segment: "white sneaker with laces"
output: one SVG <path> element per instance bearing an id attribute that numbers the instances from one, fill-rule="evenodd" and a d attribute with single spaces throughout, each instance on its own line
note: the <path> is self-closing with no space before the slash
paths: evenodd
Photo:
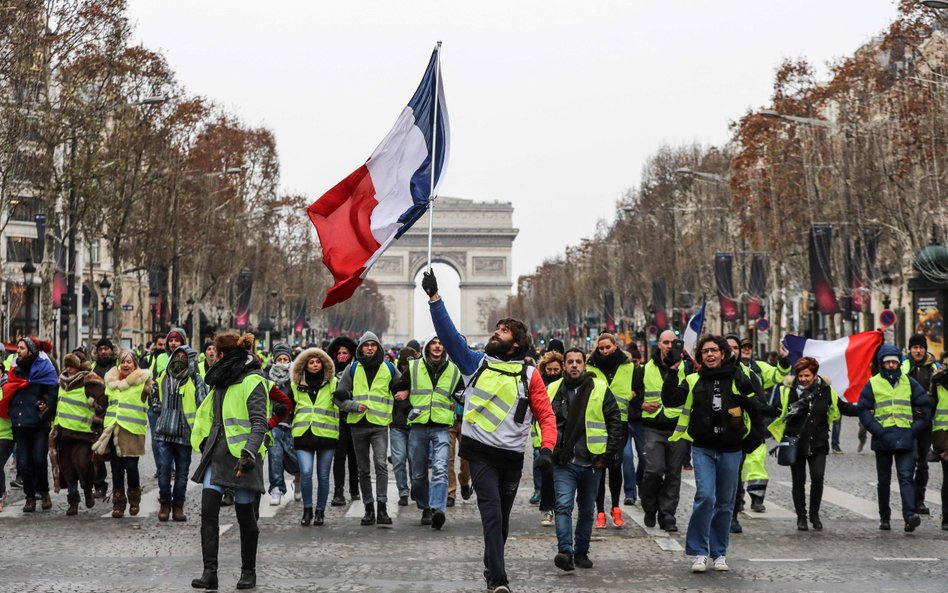
<path id="1" fill-rule="evenodd" d="M 554 524 L 554 512 L 550 511 L 545 512 L 541 521 L 541 525 L 546 526 L 550 526 Z"/>
<path id="2" fill-rule="evenodd" d="M 270 492 L 270 506 L 279 506 L 281 502 L 283 496 L 281 492 L 278 488 L 273 488 Z"/>
<path id="3" fill-rule="evenodd" d="M 725 556 L 719 556 L 713 560 L 713 569 L 716 571 L 729 571 L 730 569 L 726 563 L 726 559 Z"/>
<path id="4" fill-rule="evenodd" d="M 707 571 L 708 566 L 708 560 L 706 556 L 699 556 L 694 556 L 694 560 L 691 569 L 693 573 L 703 573 Z"/>

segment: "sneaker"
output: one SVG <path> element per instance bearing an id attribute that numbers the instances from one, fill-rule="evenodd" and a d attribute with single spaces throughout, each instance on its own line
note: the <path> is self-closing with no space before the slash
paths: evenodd
<path id="1" fill-rule="evenodd" d="M 444 524 L 446 519 L 445 513 L 439 510 L 435 510 L 432 515 L 432 521 L 431 525 L 434 530 L 440 530 Z"/>
<path id="2" fill-rule="evenodd" d="M 428 526 L 432 525 L 432 509 L 423 509 L 422 511 L 421 526 Z"/>
<path id="3" fill-rule="evenodd" d="M 469 500 L 473 493 L 473 489 L 470 484 L 466 484 L 461 486 L 461 495 L 463 500 Z"/>
<path id="4" fill-rule="evenodd" d="M 531 505 L 535 505 L 539 504 L 541 497 L 541 493 L 539 490 L 535 490 L 532 496 L 530 497 L 529 502 Z"/>
<path id="5" fill-rule="evenodd" d="M 626 506 L 634 506 L 637 500 L 633 497 L 628 497 L 624 499 L 624 503 L 622 503 Z"/>
<path id="6" fill-rule="evenodd" d="M 725 556 L 719 556 L 713 560 L 713 571 L 723 572 L 731 570 L 730 569 L 726 562 Z"/>
<path id="7" fill-rule="evenodd" d="M 706 556 L 696 556 L 694 558 L 691 570 L 694 573 L 703 573 L 707 571 L 708 565 L 708 560 Z"/>
<path id="8" fill-rule="evenodd" d="M 331 506 L 335 507 L 346 506 L 346 500 L 342 494 L 338 494 L 333 497 L 331 502 Z"/>
<path id="9" fill-rule="evenodd" d="M 611 513 L 613 523 L 616 528 L 622 528 L 625 524 L 620 507 L 613 507 Z"/>
<path id="10" fill-rule="evenodd" d="M 9 485 L 13 488 L 22 489 L 23 485 L 22 479 L 18 478 L 12 480 Z"/>
<path id="11" fill-rule="evenodd" d="M 836 455 L 841 455 L 845 453 L 839 447 L 835 447 L 833 448 L 832 449 L 832 453 Z"/>
<path id="12" fill-rule="evenodd" d="M 293 500 L 297 502 L 301 501 L 302 497 L 302 493 L 300 488 L 294 488 L 293 493 Z"/>
<path id="13" fill-rule="evenodd" d="M 406 495 L 401 495 L 403 496 L 399 496 L 398 505 L 399 506 L 408 506 L 408 496 Z"/>
<path id="14" fill-rule="evenodd" d="M 488 593 L 510 593 L 509 586 L 505 583 L 500 584 L 489 584 L 487 589 Z"/>
<path id="15" fill-rule="evenodd" d="M 916 514 L 921 515 L 930 515 L 931 513 L 929 508 L 923 503 L 918 503 L 916 506 Z"/>
<path id="16" fill-rule="evenodd" d="M 283 493 L 277 488 L 272 488 L 270 491 L 270 503 L 269 501 L 270 506 L 278 506 L 281 504 Z"/>
<path id="17" fill-rule="evenodd" d="M 584 552 L 578 552 L 574 554 L 574 565 L 579 568 L 588 569 L 593 568 L 593 562 L 589 558 L 588 553 Z"/>
<path id="18" fill-rule="evenodd" d="M 554 514 L 551 510 L 544 513 L 540 523 L 544 526 L 550 526 L 554 524 Z"/>
<path id="19" fill-rule="evenodd" d="M 597 514 L 597 518 L 594 527 L 598 529 L 602 529 L 606 527 L 606 520 L 604 511 Z"/>
<path id="20" fill-rule="evenodd" d="M 554 558 L 554 563 L 556 567 L 564 571 L 570 571 L 575 570 L 573 555 L 567 552 L 558 552 Z"/>
<path id="21" fill-rule="evenodd" d="M 905 519 L 904 532 L 914 532 L 917 527 L 921 524 L 921 517 L 917 514 L 913 513 Z"/>

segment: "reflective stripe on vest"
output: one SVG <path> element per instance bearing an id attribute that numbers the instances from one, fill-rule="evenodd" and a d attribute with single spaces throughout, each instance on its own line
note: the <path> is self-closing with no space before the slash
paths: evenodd
<path id="1" fill-rule="evenodd" d="M 293 438 L 300 438 L 310 431 L 314 436 L 339 440 L 339 411 L 332 396 L 336 389 L 337 382 L 335 376 L 319 388 L 314 402 L 310 394 L 295 384 L 291 385 L 292 393 L 295 404 L 294 416 L 291 430 Z"/>
<path id="2" fill-rule="evenodd" d="M 911 397 L 911 387 L 909 377 L 901 376 L 894 387 L 884 378 L 880 375 L 874 375 L 869 380 L 875 400 L 875 417 L 884 428 L 889 427 L 910 428 L 913 420 Z"/>
<path id="3" fill-rule="evenodd" d="M 57 402 L 57 410 L 53 425 L 77 432 L 92 433 L 91 423 L 92 425 L 93 409 L 89 404 L 86 396 L 84 386 L 68 391 L 60 386 Z"/>
<path id="4" fill-rule="evenodd" d="M 948 430 L 948 388 L 938 385 L 936 388 L 936 408 L 933 420 L 933 431 Z"/>
<path id="5" fill-rule="evenodd" d="M 350 412 L 347 417 L 347 422 L 352 425 L 365 418 L 371 423 L 381 426 L 388 426 L 391 422 L 394 399 L 390 391 L 390 386 L 393 375 L 388 365 L 383 362 L 378 369 L 372 383 L 371 388 L 368 384 L 367 377 L 363 364 L 358 364 L 353 377 L 352 397 L 355 402 L 368 406 L 365 412 Z"/>
<path id="6" fill-rule="evenodd" d="M 659 408 L 654 412 L 649 413 L 642 409 L 642 419 L 656 418 L 661 412 L 667 418 L 674 420 L 678 418 L 682 412 L 682 408 L 666 408 L 662 403 L 661 396 L 662 386 L 664 381 L 659 366 L 651 359 L 645 364 L 643 381 L 644 385 L 644 403 L 660 403 Z M 677 371 L 679 383 L 684 380 L 686 376 L 684 364 L 680 364 Z"/>
<path id="7" fill-rule="evenodd" d="M 12 427 L 12 422 L 10 419 L 0 418 L 0 440 L 13 440 Z"/>
<path id="8" fill-rule="evenodd" d="M 688 435 L 688 428 L 690 421 L 690 417 L 693 410 L 693 394 L 694 388 L 700 377 L 699 373 L 694 373 L 686 376 L 685 380 L 688 384 L 688 392 L 684 406 L 682 407 L 678 422 L 669 441 L 677 441 L 683 439 L 689 441 L 693 441 L 689 433 Z M 745 428 L 744 439 L 750 433 L 751 425 L 751 420 L 746 410 L 742 410 L 742 418 Z M 732 393 L 739 394 L 737 387 L 732 383 Z"/>
<path id="9" fill-rule="evenodd" d="M 617 402 L 620 412 L 621 420 L 626 423 L 628 416 L 628 410 L 632 395 L 632 378 L 634 370 L 634 366 L 630 361 L 619 365 L 613 377 L 611 382 L 607 382 L 605 374 L 595 366 L 587 365 L 587 370 L 595 375 L 597 379 L 607 383 Z"/>
<path id="10" fill-rule="evenodd" d="M 117 422 L 121 427 L 136 435 L 145 435 L 148 429 L 146 406 L 142 399 L 145 383 L 144 382 L 126 389 L 106 388 L 109 403 L 103 425 L 108 428 Z"/>
<path id="11" fill-rule="evenodd" d="M 521 382 L 519 374 L 523 371 L 523 363 L 492 363 L 486 363 L 486 368 L 480 374 L 475 384 L 470 388 L 465 404 L 464 420 L 487 432 L 493 432 L 510 418 L 512 423 L 511 411 L 521 391 Z M 525 392 L 521 397 L 528 397 Z"/>
<path id="12" fill-rule="evenodd" d="M 459 382 L 461 377 L 459 369 L 449 361 L 439 377 L 437 385 L 433 386 L 427 367 L 422 359 L 416 359 L 409 362 L 408 370 L 411 381 L 411 388 L 409 400 L 413 408 L 417 409 L 421 412 L 415 419 L 409 420 L 408 424 L 426 424 L 430 422 L 436 424 L 450 426 L 454 424 L 455 412 L 455 405 L 451 397 Z"/>
<path id="13" fill-rule="evenodd" d="M 584 416 L 585 424 L 586 448 L 591 454 L 600 455 L 605 453 L 608 436 L 602 408 L 607 387 L 605 381 L 598 379 L 594 379 L 594 386 L 589 396 Z M 550 384 L 549 389 L 551 403 L 564 380 L 560 379 Z"/>
<path id="14" fill-rule="evenodd" d="M 182 411 L 189 426 L 193 428 L 197 408 L 196 391 L 196 387 L 192 379 L 188 378 L 179 382 L 178 391 L 181 396 L 182 406 Z M 163 395 L 166 379 L 170 380 L 166 372 L 158 380 L 158 400 L 163 403 Z"/>
<path id="15" fill-rule="evenodd" d="M 244 377 L 240 383 L 227 387 L 224 394 L 221 410 L 224 435 L 230 454 L 238 459 L 250 436 L 252 425 L 247 407 L 247 401 L 257 386 L 261 386 L 269 393 L 269 384 L 263 376 L 254 373 Z M 214 388 L 197 409 L 195 422 L 191 435 L 191 447 L 199 452 L 202 443 L 209 435 L 213 424 L 214 404 Z M 270 437 L 268 431 L 259 447 L 257 463 L 261 462 L 269 445 Z M 271 404 L 268 394 L 266 398 L 266 417 L 271 415 Z"/>

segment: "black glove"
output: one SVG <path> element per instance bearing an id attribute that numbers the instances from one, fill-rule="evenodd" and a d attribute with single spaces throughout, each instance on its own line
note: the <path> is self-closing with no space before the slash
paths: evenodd
<path id="1" fill-rule="evenodd" d="M 239 458 L 235 467 L 235 473 L 248 474 L 254 469 L 255 465 L 254 459 L 244 450 Z"/>
<path id="2" fill-rule="evenodd" d="M 540 449 L 540 451 L 534 463 L 534 468 L 540 471 L 544 471 L 553 466 L 552 451 L 547 448 Z"/>
<path id="3" fill-rule="evenodd" d="M 433 270 L 430 270 L 423 273 L 422 286 L 423 289 L 426 294 L 431 297 L 438 293 L 438 285 Z"/>
<path id="4" fill-rule="evenodd" d="M 279 417 L 283 417 L 287 414 L 288 410 L 286 406 L 279 402 L 273 404 L 272 410 L 274 415 Z"/>

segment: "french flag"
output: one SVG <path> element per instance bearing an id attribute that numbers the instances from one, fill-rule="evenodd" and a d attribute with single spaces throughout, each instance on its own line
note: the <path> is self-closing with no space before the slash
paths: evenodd
<path id="1" fill-rule="evenodd" d="M 697 341 L 703 330 L 705 318 L 706 299 L 703 299 L 702 305 L 698 312 L 690 319 L 683 335 L 684 349 L 693 360 L 697 360 L 695 356 L 695 349 Z"/>
<path id="2" fill-rule="evenodd" d="M 422 80 L 410 101 L 399 116 L 394 126 L 365 163 L 310 205 L 307 211 L 318 233 L 323 252 L 323 262 L 333 275 L 334 281 L 322 305 L 323 309 L 348 299 L 361 284 L 371 267 L 388 246 L 410 228 L 425 212 L 431 199 L 437 195 L 448 162 L 450 139 L 448 117 L 440 75 L 440 42 L 433 52 Z"/>
<path id="3" fill-rule="evenodd" d="M 805 356 L 815 358 L 820 365 L 819 374 L 829 378 L 835 391 L 850 402 L 856 402 L 862 389 L 871 377 L 870 365 L 879 347 L 883 342 L 883 335 L 881 331 L 866 331 L 833 341 L 816 340 L 794 335 L 785 335 L 783 342 L 788 351 L 791 364 L 795 364 L 798 359 Z"/>

